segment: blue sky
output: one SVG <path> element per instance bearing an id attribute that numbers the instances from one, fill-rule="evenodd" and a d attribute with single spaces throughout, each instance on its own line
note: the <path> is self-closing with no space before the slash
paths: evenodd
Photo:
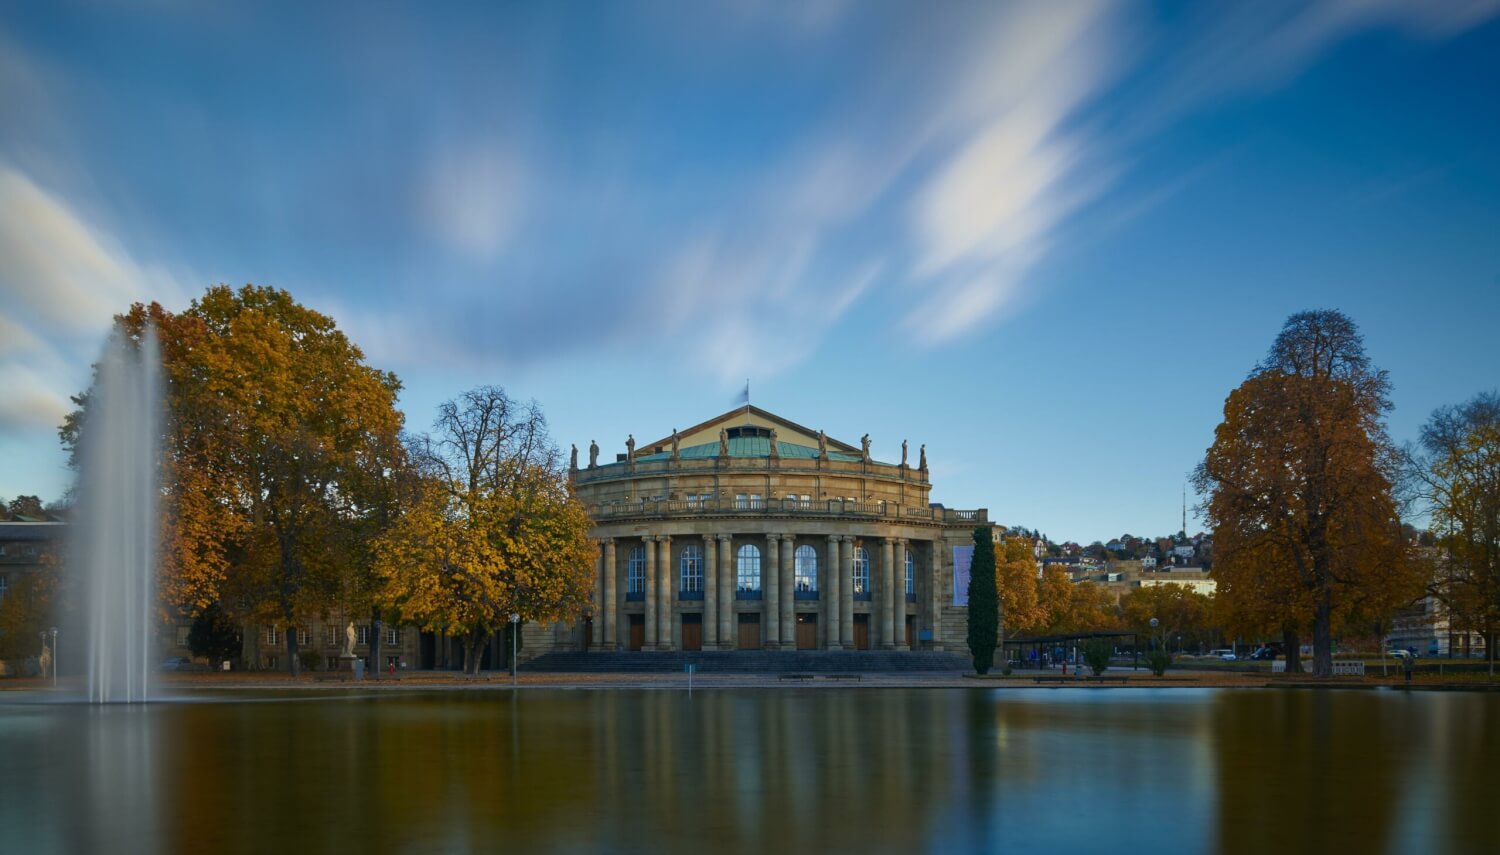
<path id="1" fill-rule="evenodd" d="M 379 367 L 399 373 L 409 427 L 426 428 L 438 402 L 480 382 L 540 400 L 559 443 L 622 451 L 625 435 L 656 436 L 727 410 L 748 377 L 754 403 L 850 442 L 869 431 L 877 458 L 897 458 L 901 439 L 928 446 L 937 500 L 1078 541 L 1176 530 L 1184 479 L 1210 442 L 1225 397 L 1260 357 L 1290 312 L 1339 307 L 1361 324 L 1371 355 L 1394 379 L 1393 437 L 1408 441 L 1433 408 L 1500 386 L 1500 5 L 1495 2 L 1143 3 L 445 4 L 438 10 L 395 4 L 200 4 L 161 0 L 139 4 L 6 4 L 0 15 L 0 495 L 60 496 L 70 479 L 54 428 L 99 350 L 110 315 L 143 298 L 179 309 L 211 282 L 274 284 L 335 317 Z"/>

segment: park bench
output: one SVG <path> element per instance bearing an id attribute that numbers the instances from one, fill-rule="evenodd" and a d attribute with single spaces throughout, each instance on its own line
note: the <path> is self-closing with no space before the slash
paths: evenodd
<path id="1" fill-rule="evenodd" d="M 837 674 L 829 674 L 824 676 L 825 680 L 861 681 L 863 675 L 851 673 L 839 673 Z"/>
<path id="2" fill-rule="evenodd" d="M 779 675 L 779 679 L 783 681 L 810 681 L 814 678 L 814 674 L 804 673 L 787 673 Z"/>
<path id="3" fill-rule="evenodd" d="M 345 682 L 352 679 L 352 674 L 345 672 L 328 673 L 314 674 L 314 682 L 334 682 L 332 681 Z"/>

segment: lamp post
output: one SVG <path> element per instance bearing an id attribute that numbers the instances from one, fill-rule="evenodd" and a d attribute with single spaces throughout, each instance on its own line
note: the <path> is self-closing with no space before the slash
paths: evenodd
<path id="1" fill-rule="evenodd" d="M 1149 624 L 1152 630 L 1153 642 L 1157 645 L 1157 649 L 1160 650 L 1161 646 L 1157 631 L 1159 624 L 1159 620 L 1154 617 L 1150 619 Z"/>
<path id="2" fill-rule="evenodd" d="M 58 630 L 54 625 L 50 630 L 52 642 L 52 657 L 53 683 L 55 689 L 57 687 L 58 677 L 58 652 L 57 644 Z"/>
<path id="3" fill-rule="evenodd" d="M 510 617 L 512 641 L 512 646 L 511 667 L 513 688 L 517 687 L 517 663 L 516 659 L 517 641 L 517 636 L 520 619 L 519 613 L 512 613 Z"/>

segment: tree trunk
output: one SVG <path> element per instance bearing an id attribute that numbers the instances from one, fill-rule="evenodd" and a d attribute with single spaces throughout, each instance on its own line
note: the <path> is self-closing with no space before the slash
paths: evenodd
<path id="1" fill-rule="evenodd" d="M 372 606 L 371 613 L 371 619 L 372 635 L 369 647 L 371 660 L 370 666 L 377 678 L 382 669 L 381 655 L 382 629 L 381 611 L 378 606 Z"/>
<path id="2" fill-rule="evenodd" d="M 471 676 L 479 675 L 481 662 L 480 651 L 480 645 L 482 634 L 479 629 L 471 629 L 465 640 L 465 660 L 464 673 Z"/>
<path id="3" fill-rule="evenodd" d="M 288 673 L 294 677 L 300 675 L 300 661 L 298 656 L 297 629 L 293 617 L 288 610 L 284 615 L 287 625 L 284 631 L 288 658 Z"/>
<path id="4" fill-rule="evenodd" d="M 1321 594 L 1314 613 L 1313 638 L 1313 677 L 1332 677 L 1331 604 L 1329 594 L 1326 589 Z"/>
<path id="5" fill-rule="evenodd" d="M 1303 673 L 1300 651 L 1300 635 L 1295 629 L 1283 628 L 1283 643 L 1286 661 L 1286 673 Z"/>
<path id="6" fill-rule="evenodd" d="M 259 626 L 247 623 L 242 626 L 241 643 L 241 667 L 245 670 L 251 671 L 258 670 L 259 666 L 258 648 L 259 642 Z"/>

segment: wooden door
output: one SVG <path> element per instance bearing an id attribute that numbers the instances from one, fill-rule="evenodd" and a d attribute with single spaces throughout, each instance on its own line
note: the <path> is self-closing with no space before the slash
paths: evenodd
<path id="1" fill-rule="evenodd" d="M 702 614 L 683 614 L 681 618 L 681 634 L 682 650 L 687 651 L 702 651 Z"/>
<path id="2" fill-rule="evenodd" d="M 796 650 L 815 650 L 817 645 L 817 614 L 805 613 L 796 615 Z"/>
<path id="3" fill-rule="evenodd" d="M 756 614 L 743 613 L 738 616 L 738 640 L 737 649 L 761 649 L 761 638 L 760 615 Z"/>
<path id="4" fill-rule="evenodd" d="M 905 619 L 905 637 L 908 649 L 915 649 L 915 616 L 908 615 Z"/>
<path id="5" fill-rule="evenodd" d="M 594 624 L 592 616 L 586 616 L 583 622 L 582 629 L 583 633 L 581 641 L 581 648 L 584 652 L 588 652 L 592 645 L 592 637 L 594 629 Z"/>
<path id="6" fill-rule="evenodd" d="M 644 645 L 644 615 L 634 614 L 629 616 L 629 631 L 628 650 L 637 651 L 642 650 Z"/>
<path id="7" fill-rule="evenodd" d="M 870 648 L 869 629 L 869 614 L 854 614 L 853 634 L 854 648 L 860 650 L 866 650 Z"/>

